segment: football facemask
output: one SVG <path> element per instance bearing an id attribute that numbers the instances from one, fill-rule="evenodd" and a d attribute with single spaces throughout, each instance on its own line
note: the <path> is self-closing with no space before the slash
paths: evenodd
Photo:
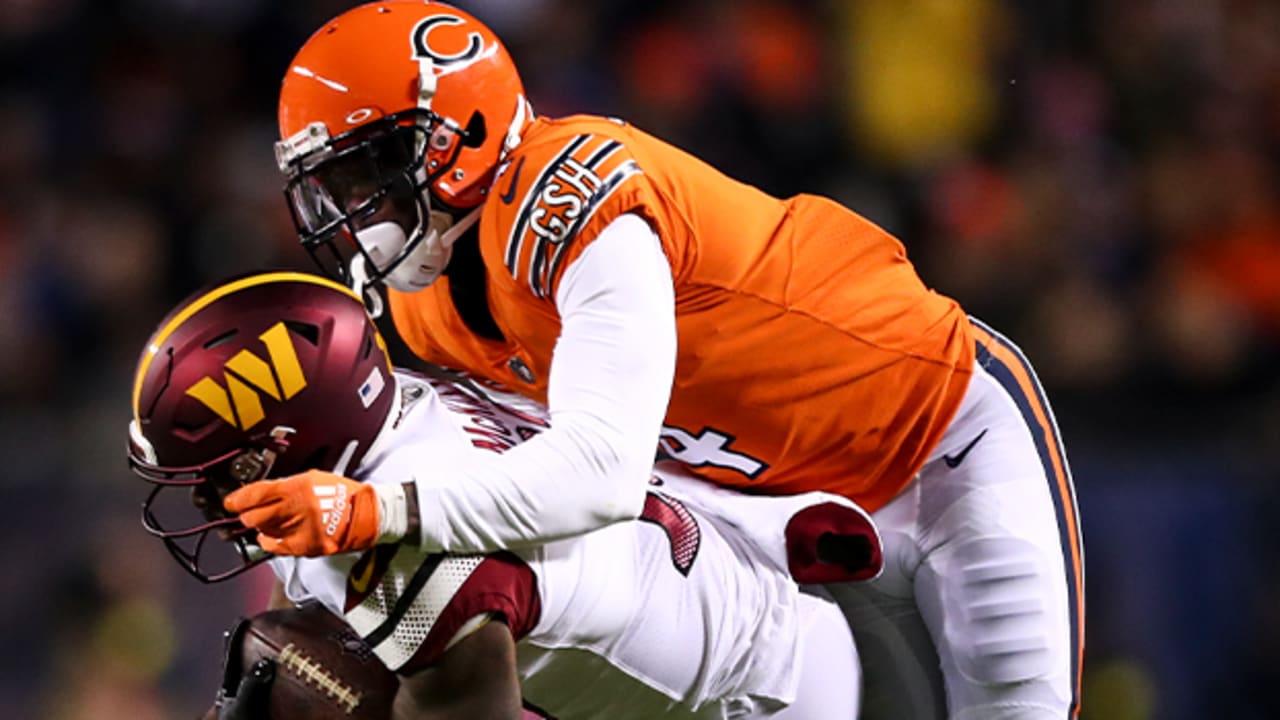
<path id="1" fill-rule="evenodd" d="M 350 285 L 383 283 L 401 292 L 415 292 L 430 286 L 446 268 L 455 240 L 479 218 L 479 207 L 463 214 L 432 202 L 430 187 L 439 177 L 449 171 L 470 134 L 427 110 L 414 110 L 376 121 L 342 137 L 329 139 L 322 125 L 306 129 L 306 137 L 281 142 L 280 163 L 290 177 L 285 190 L 295 227 L 305 249 L 326 275 Z M 426 160 L 428 146 L 447 158 Z"/>
<path id="2" fill-rule="evenodd" d="M 188 573 L 205 583 L 216 583 L 236 576 L 272 557 L 256 544 L 255 534 L 222 508 L 222 499 L 235 488 L 267 477 L 278 454 L 287 450 L 291 428 L 276 427 L 258 448 L 237 449 L 204 463 L 183 467 L 159 465 L 136 421 L 131 421 L 128 463 L 134 473 L 155 486 L 143 502 L 142 523 L 147 532 L 161 539 L 172 556 Z M 218 542 L 208 543 L 212 535 Z"/>

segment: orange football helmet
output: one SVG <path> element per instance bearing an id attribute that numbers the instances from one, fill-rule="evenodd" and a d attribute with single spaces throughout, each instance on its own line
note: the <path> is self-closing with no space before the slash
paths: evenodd
<path id="1" fill-rule="evenodd" d="M 387 0 L 357 7 L 333 19 L 309 38 L 290 63 L 280 91 L 277 163 L 288 179 L 285 191 L 301 241 L 324 271 L 333 278 L 355 283 L 382 281 L 402 291 L 421 290 L 436 279 L 449 259 L 452 243 L 475 222 L 502 158 L 516 143 L 532 116 L 518 72 L 498 36 L 472 16 L 447 4 L 417 0 Z M 339 234 L 354 242 L 341 248 L 332 241 Z"/>

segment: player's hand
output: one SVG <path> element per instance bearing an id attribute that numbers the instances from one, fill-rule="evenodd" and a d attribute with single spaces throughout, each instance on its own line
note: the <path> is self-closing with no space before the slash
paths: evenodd
<path id="1" fill-rule="evenodd" d="M 238 515 L 244 525 L 258 531 L 258 541 L 263 550 L 278 555 L 316 556 L 366 550 L 377 543 L 380 533 L 380 504 L 373 485 L 365 484 L 323 471 L 311 470 L 300 474 L 277 480 L 263 480 L 245 485 L 226 496 L 223 503 L 227 510 Z"/>
<path id="2" fill-rule="evenodd" d="M 215 703 L 216 720 L 266 720 L 269 715 L 269 703 L 271 687 L 275 672 L 275 664 L 271 660 L 264 658 L 255 662 L 238 680 L 238 684 L 230 688 L 225 686 L 219 690 Z"/>
<path id="3" fill-rule="evenodd" d="M 247 668 L 242 668 L 241 656 L 243 637 L 248 627 L 248 619 L 241 617 L 233 628 L 224 633 L 223 665 L 222 678 L 213 707 L 203 720 L 268 720 L 272 681 L 275 674 L 275 663 L 263 657 Z"/>

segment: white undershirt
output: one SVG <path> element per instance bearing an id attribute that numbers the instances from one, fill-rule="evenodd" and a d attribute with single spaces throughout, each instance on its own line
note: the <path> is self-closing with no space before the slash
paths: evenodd
<path id="1" fill-rule="evenodd" d="M 450 477 L 417 483 L 423 548 L 429 551 L 476 552 L 528 545 L 586 532 L 614 522 L 636 518 L 640 513 L 673 380 L 676 348 L 674 293 L 670 267 L 655 231 L 640 217 L 626 213 L 610 223 L 576 261 L 567 266 L 554 301 L 563 321 L 551 364 L 548 394 L 551 429 L 501 455 L 477 451 L 475 462 Z"/>

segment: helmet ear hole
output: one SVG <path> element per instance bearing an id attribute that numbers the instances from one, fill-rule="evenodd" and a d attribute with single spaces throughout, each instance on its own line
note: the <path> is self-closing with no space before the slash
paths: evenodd
<path id="1" fill-rule="evenodd" d="M 290 320 L 283 321 L 287 328 L 313 346 L 319 346 L 320 328 L 314 325 Z"/>
<path id="2" fill-rule="evenodd" d="M 463 146 L 471 148 L 477 148 L 483 145 L 487 137 L 487 131 L 484 117 L 478 110 L 473 112 L 469 120 L 465 129 L 465 136 L 463 140 Z"/>

